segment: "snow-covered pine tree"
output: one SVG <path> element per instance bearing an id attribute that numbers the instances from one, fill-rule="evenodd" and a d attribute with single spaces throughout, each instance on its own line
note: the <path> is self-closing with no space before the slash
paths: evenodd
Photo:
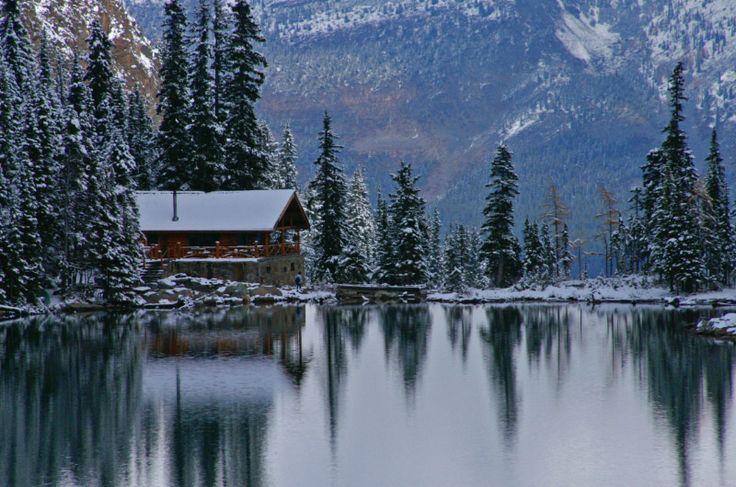
<path id="1" fill-rule="evenodd" d="M 437 286 L 442 282 L 443 266 L 443 250 L 441 236 L 441 220 L 439 211 L 436 207 L 431 213 L 428 226 L 428 247 L 426 257 L 426 261 L 428 277 L 428 282 L 430 286 Z"/>
<path id="2" fill-rule="evenodd" d="M 7 67 L 14 77 L 21 94 L 27 94 L 30 90 L 34 74 L 34 56 L 29 36 L 24 24 L 21 8 L 21 0 L 4 0 L 0 15 L 0 43 Z"/>
<path id="3" fill-rule="evenodd" d="M 323 121 L 323 129 L 320 135 L 320 155 L 315 162 L 317 170 L 314 180 L 310 183 L 314 193 L 314 206 L 317 210 L 319 215 L 317 220 L 318 226 L 314 227 L 315 231 L 314 250 L 316 254 L 314 277 L 319 282 L 328 282 L 327 278 L 340 279 L 340 260 L 344 250 L 346 236 L 345 231 L 345 205 L 347 190 L 342 166 L 337 156 L 340 148 L 335 142 L 335 137 L 332 132 L 330 116 L 326 112 Z"/>
<path id="4" fill-rule="evenodd" d="M 190 122 L 189 116 L 190 100 L 188 85 L 188 64 L 187 49 L 185 45 L 186 17 L 180 0 L 168 0 L 164 7 L 165 20 L 163 25 L 161 65 L 157 112 L 161 119 L 158 134 L 158 144 L 160 152 L 160 158 L 158 186 L 167 190 L 178 190 L 189 189 L 194 170 L 190 161 L 190 151 L 191 143 L 187 128 Z"/>
<path id="5" fill-rule="evenodd" d="M 376 235 L 375 221 L 372 208 L 370 203 L 364 169 L 360 166 L 354 173 L 350 181 L 349 190 L 347 200 L 347 214 L 348 228 L 352 239 L 357 248 L 369 265 L 372 264 L 374 256 L 373 252 Z"/>
<path id="6" fill-rule="evenodd" d="M 258 146 L 259 129 L 254 105 L 260 97 L 260 90 L 265 78 L 264 71 L 267 65 L 265 57 L 256 50 L 256 44 L 264 42 L 259 27 L 253 18 L 249 3 L 245 0 L 237 0 L 232 7 L 234 27 L 229 37 L 228 54 L 228 73 L 225 94 L 227 117 L 225 129 L 227 161 L 224 185 L 225 189 L 256 189 L 261 187 L 267 174 L 267 161 Z"/>
<path id="7" fill-rule="evenodd" d="M 89 87 L 95 120 L 96 131 L 98 136 L 102 136 L 109 117 L 103 110 L 112 106 L 109 99 L 111 95 L 113 81 L 112 60 L 112 43 L 102 27 L 99 19 L 95 18 L 89 26 L 87 65 L 85 77 Z"/>
<path id="8" fill-rule="evenodd" d="M 297 153 L 297 147 L 294 140 L 293 134 L 289 125 L 287 124 L 284 130 L 278 153 L 279 189 L 292 189 L 296 190 L 298 186 L 298 176 L 296 167 Z"/>
<path id="9" fill-rule="evenodd" d="M 453 292 L 462 292 L 466 289 L 464 261 L 465 251 L 467 245 L 464 227 L 460 226 L 456 228 L 450 228 L 445 239 L 444 248 L 444 276 L 443 283 L 446 290 Z"/>
<path id="10" fill-rule="evenodd" d="M 281 178 L 279 164 L 279 147 L 268 124 L 264 122 L 260 122 L 258 128 L 258 134 L 257 141 L 258 151 L 262 154 L 264 166 L 264 173 L 261 181 L 258 185 L 259 189 L 280 189 L 281 185 Z"/>
<path id="11" fill-rule="evenodd" d="M 35 162 L 35 172 L 34 177 L 38 212 L 37 217 L 41 244 L 44 251 L 44 268 L 48 276 L 56 275 L 58 271 L 58 258 L 61 251 L 60 247 L 62 231 L 59 212 L 60 204 L 60 188 L 59 184 L 62 141 L 61 134 L 61 125 L 62 115 L 52 76 L 46 34 L 41 39 L 38 56 L 38 71 L 36 87 L 33 94 L 33 101 L 37 138 L 37 149 L 31 157 Z"/>
<path id="12" fill-rule="evenodd" d="M 222 150 L 218 133 L 219 126 L 214 109 L 214 81 L 212 69 L 213 58 L 212 43 L 210 38 L 211 20 L 211 6 L 209 0 L 199 0 L 196 23 L 193 28 L 192 34 L 194 46 L 190 78 L 191 82 L 190 87 L 191 99 L 189 132 L 192 144 L 191 161 L 194 171 L 191 183 L 191 189 L 201 191 L 212 191 L 217 189 L 216 177 L 222 174 L 223 168 L 217 166 L 223 161 L 223 156 L 218 153 Z"/>
<path id="13" fill-rule="evenodd" d="M 412 175 L 412 166 L 402 162 L 399 171 L 391 177 L 396 185 L 396 190 L 391 196 L 391 203 L 389 209 L 391 224 L 394 228 L 393 235 L 393 264 L 388 275 L 390 283 L 400 285 L 426 284 L 427 272 L 425 257 L 426 251 L 425 246 L 427 229 L 424 224 L 425 202 L 420 195 L 416 184 L 419 178 Z"/>
<path id="14" fill-rule="evenodd" d="M 564 280 L 570 278 L 570 273 L 574 259 L 570 243 L 569 232 L 567 223 L 563 223 L 562 232 L 560 238 L 560 260 L 558 263 L 558 267 L 560 270 L 561 276 Z"/>
<path id="15" fill-rule="evenodd" d="M 374 252 L 374 267 L 372 280 L 378 283 L 388 283 L 389 275 L 393 261 L 392 230 L 387 203 L 379 189 L 377 197 L 376 228 L 376 236 Z"/>
<path id="16" fill-rule="evenodd" d="M 687 146 L 685 133 L 680 127 L 683 120 L 683 103 L 686 99 L 684 92 L 684 68 L 682 63 L 678 63 L 670 78 L 668 91 L 670 99 L 671 119 L 665 130 L 666 137 L 660 150 L 664 159 L 663 187 L 662 194 L 656 203 L 654 218 L 656 230 L 651 248 L 653 269 L 666 278 L 672 288 L 686 293 L 695 290 L 702 281 L 705 270 L 702 259 L 698 227 L 697 210 L 695 206 L 695 184 L 697 179 L 692 156 Z M 676 223 L 677 233 L 673 233 Z"/>
<path id="17" fill-rule="evenodd" d="M 632 195 L 629 200 L 630 208 L 630 213 L 627 222 L 628 235 L 627 244 L 627 265 L 631 273 L 637 274 L 643 271 L 646 266 L 646 252 L 647 244 L 646 233 L 647 227 L 643 217 L 642 206 L 643 192 L 641 188 L 637 187 L 632 190 Z"/>
<path id="18" fill-rule="evenodd" d="M 542 265 L 540 274 L 540 278 L 544 281 L 548 282 L 554 280 L 556 275 L 556 263 L 557 263 L 555 247 L 550 236 L 550 228 L 545 222 L 540 229 L 539 239 L 541 246 Z"/>
<path id="19" fill-rule="evenodd" d="M 524 224 L 524 231 L 523 235 L 524 239 L 524 257 L 523 262 L 524 274 L 527 279 L 532 281 L 538 278 L 541 270 L 544 266 L 544 259 L 542 253 L 542 245 L 539 236 L 539 230 L 536 223 L 530 223 L 527 217 Z"/>
<path id="20" fill-rule="evenodd" d="M 128 101 L 129 112 L 128 144 L 131 155 L 135 161 L 136 172 L 134 178 L 137 188 L 141 190 L 149 190 L 154 189 L 158 170 L 156 166 L 157 150 L 152 120 L 147 111 L 146 104 L 140 92 L 137 88 L 129 94 Z"/>
<path id="21" fill-rule="evenodd" d="M 142 252 L 140 245 L 139 216 L 134 193 L 135 185 L 133 178 L 135 170 L 135 162 L 129 151 L 126 139 L 121 129 L 111 119 L 108 123 L 110 129 L 106 135 L 99 165 L 99 175 L 108 179 L 97 181 L 100 190 L 99 213 L 100 223 L 93 226 L 95 236 L 100 237 L 101 231 L 110 233 L 94 242 L 100 262 L 96 274 L 96 284 L 102 289 L 106 303 L 130 303 L 135 298 L 132 290 L 140 281 L 139 269 Z"/>
<path id="22" fill-rule="evenodd" d="M 216 119 L 220 125 L 218 135 L 223 141 L 223 128 L 227 118 L 225 94 L 227 83 L 228 74 L 227 53 L 230 40 L 231 24 L 231 18 L 228 3 L 224 0 L 213 0 L 213 9 L 212 30 L 213 42 L 212 51 L 213 59 L 212 66 L 213 88 L 213 104 L 214 114 Z"/>
<path id="23" fill-rule="evenodd" d="M 520 256 L 520 247 L 517 239 L 513 232 L 514 223 L 513 206 L 513 200 L 518 194 L 518 178 L 514 170 L 512 162 L 512 154 L 503 143 L 497 149 L 496 154 L 491 164 L 491 180 L 487 186 L 490 190 L 486 200 L 486 206 L 483 212 L 484 220 L 481 230 L 484 236 L 481 250 L 482 257 L 485 262 L 489 280 L 495 287 L 508 287 L 518 280 L 522 273 L 522 266 Z"/>
<path id="24" fill-rule="evenodd" d="M 709 199 L 713 226 L 709 231 L 715 237 L 713 242 L 708 245 L 706 251 L 710 256 L 706 263 L 709 275 L 715 276 L 722 285 L 729 285 L 733 268 L 734 254 L 733 231 L 730 216 L 729 192 L 716 129 L 714 128 L 711 135 L 710 148 L 707 160 L 707 171 L 705 179 L 705 190 Z"/>
<path id="25" fill-rule="evenodd" d="M 469 287 L 476 288 L 484 287 L 484 264 L 481 260 L 481 254 L 482 242 L 480 234 L 478 231 L 471 229 L 466 232 L 466 250 L 464 254 L 463 269 L 464 267 L 464 281 Z"/>
<path id="26" fill-rule="evenodd" d="M 65 291 L 81 279 L 81 274 L 85 266 L 83 251 L 86 241 L 85 228 L 86 220 L 93 217 L 92 208 L 84 204 L 88 185 L 87 176 L 87 168 L 96 156 L 95 151 L 93 121 L 90 111 L 91 103 L 88 88 L 83 79 L 83 72 L 76 54 L 73 60 L 68 97 L 67 95 L 65 127 L 63 135 L 64 152 L 62 156 L 61 181 L 61 203 L 60 210 L 63 233 L 63 250 L 61 275 L 62 279 L 62 289 Z"/>

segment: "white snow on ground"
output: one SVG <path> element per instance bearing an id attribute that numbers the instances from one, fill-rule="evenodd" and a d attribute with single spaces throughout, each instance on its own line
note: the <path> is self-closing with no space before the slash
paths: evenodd
<path id="1" fill-rule="evenodd" d="M 644 278 L 633 277 L 629 278 L 595 279 L 584 281 L 568 281 L 553 285 L 527 288 L 515 287 L 503 289 L 477 290 L 469 290 L 464 293 L 433 293 L 428 296 L 428 301 L 445 302 L 487 302 L 485 303 L 524 301 L 557 302 L 572 301 L 595 302 L 658 303 L 665 304 L 676 303 L 683 306 L 711 305 L 715 303 L 726 304 L 736 304 L 736 290 L 732 289 L 720 291 L 695 294 L 682 297 L 674 294 L 662 287 L 651 287 Z"/>
<path id="2" fill-rule="evenodd" d="M 700 321 L 697 326 L 697 331 L 703 334 L 720 336 L 727 335 L 736 336 L 736 313 L 729 313 L 721 317 Z"/>

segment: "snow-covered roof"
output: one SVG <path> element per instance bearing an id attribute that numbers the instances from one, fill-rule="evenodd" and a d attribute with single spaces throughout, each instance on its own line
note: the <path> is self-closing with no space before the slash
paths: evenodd
<path id="1" fill-rule="evenodd" d="M 145 232 L 159 231 L 164 232 L 262 232 L 274 230 L 281 226 L 292 226 L 298 228 L 310 227 L 294 190 L 255 190 L 253 191 L 218 191 L 209 193 L 188 191 L 180 191 L 176 193 L 178 219 L 174 221 L 174 199 L 172 191 L 151 191 L 137 192 L 136 196 L 140 214 L 140 229 Z M 292 218 L 287 217 L 287 212 Z"/>

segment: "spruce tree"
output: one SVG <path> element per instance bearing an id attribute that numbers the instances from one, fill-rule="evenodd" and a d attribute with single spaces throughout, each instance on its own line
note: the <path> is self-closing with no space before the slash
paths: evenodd
<path id="1" fill-rule="evenodd" d="M 320 282 L 326 282 L 330 279 L 339 278 L 340 274 L 340 261 L 344 249 L 346 236 L 344 227 L 345 223 L 345 203 L 347 189 L 342 166 L 337 156 L 341 147 L 336 144 L 335 137 L 332 132 L 330 117 L 326 112 L 323 121 L 323 129 L 320 135 L 320 155 L 315 162 L 317 169 L 315 177 L 311 184 L 314 191 L 315 206 L 319 214 L 318 221 L 319 227 L 315 227 L 315 250 L 316 254 L 315 271 L 315 279 Z"/>
<path id="2" fill-rule="evenodd" d="M 388 276 L 390 283 L 400 285 L 413 285 L 426 283 L 427 275 L 425 256 L 426 228 L 424 224 L 425 202 L 421 197 L 416 184 L 419 178 L 412 175 L 412 166 L 402 162 L 399 171 L 391 177 L 396 185 L 396 190 L 391 196 L 391 203 L 389 209 L 391 224 L 395 228 L 393 238 L 393 262 Z"/>
<path id="3" fill-rule="evenodd" d="M 560 261 L 558 262 L 558 266 L 561 272 L 561 277 L 565 279 L 569 278 L 572 265 L 574 259 L 571 251 L 568 227 L 566 223 L 564 223 L 560 240 L 561 251 L 560 252 Z"/>
<path id="4" fill-rule="evenodd" d="M 0 15 L 0 43 L 7 67 L 14 78 L 20 92 L 25 94 L 30 91 L 34 74 L 34 56 L 29 36 L 24 24 L 21 6 L 22 0 L 4 0 Z"/>
<path id="5" fill-rule="evenodd" d="M 513 210 L 513 200 L 518 194 L 518 178 L 513 169 L 511 153 L 505 145 L 500 145 L 491 164 L 491 181 L 487 186 L 491 190 L 486 199 L 486 206 L 483 213 L 485 218 L 482 228 L 484 239 L 481 250 L 489 278 L 495 287 L 508 287 L 514 283 L 521 277 L 522 267 L 520 256 L 520 247 L 517 239 L 513 232 L 514 221 Z"/>
<path id="6" fill-rule="evenodd" d="M 62 116 L 56 96 L 49 58 L 47 39 L 44 33 L 39 47 L 37 85 L 33 95 L 34 116 L 37 127 L 37 150 L 33 157 L 36 162 L 34 180 L 36 185 L 37 213 L 39 233 L 44 254 L 44 267 L 48 276 L 58 273 L 57 259 L 61 250 L 60 245 L 62 232 L 59 211 L 61 201 L 59 184 L 62 141 L 60 124 Z"/>
<path id="7" fill-rule="evenodd" d="M 128 118 L 129 122 L 128 139 L 128 146 L 135 163 L 136 172 L 134 176 L 136 187 L 141 190 L 150 190 L 154 189 L 158 170 L 156 164 L 157 150 L 152 120 L 148 113 L 144 99 L 139 90 L 135 89 L 129 96 L 128 104 L 129 110 Z"/>
<path id="8" fill-rule="evenodd" d="M 706 228 L 713 237 L 705 250 L 708 256 L 706 263 L 709 275 L 714 276 L 720 283 L 725 285 L 729 284 L 734 259 L 733 230 L 730 218 L 729 192 L 716 129 L 714 128 L 711 135 L 710 150 L 707 159 L 707 172 L 705 180 L 705 188 L 708 198 L 708 212 L 712 218 Z"/>
<path id="9" fill-rule="evenodd" d="M 481 260 L 481 253 L 482 243 L 480 233 L 475 230 L 468 230 L 466 233 L 467 243 L 464 255 L 463 267 L 464 271 L 464 281 L 469 287 L 476 288 L 484 287 L 484 265 Z"/>
<path id="10" fill-rule="evenodd" d="M 279 189 L 297 189 L 297 179 L 298 179 L 296 166 L 297 154 L 297 149 L 292 132 L 288 124 L 284 130 L 278 154 Z"/>
<path id="11" fill-rule="evenodd" d="M 436 286 L 442 282 L 443 266 L 443 250 L 441 238 L 441 220 L 439 210 L 435 208 L 431 214 L 428 227 L 428 245 L 426 262 L 427 268 L 429 286 Z"/>
<path id="12" fill-rule="evenodd" d="M 555 247 L 551 239 L 549 226 L 546 223 L 541 226 L 539 238 L 541 251 L 542 264 L 540 275 L 543 281 L 548 282 L 554 280 L 556 273 L 556 265 L 557 261 Z"/>
<path id="13" fill-rule="evenodd" d="M 180 0 L 168 0 L 164 8 L 165 20 L 163 25 L 162 54 L 157 112 L 161 119 L 158 134 L 158 144 L 160 151 L 160 167 L 158 185 L 164 190 L 181 190 L 190 188 L 194 171 L 190 159 L 191 144 L 187 128 L 190 122 L 189 114 L 190 106 L 189 102 L 187 49 L 185 45 L 186 19 Z"/>
<path id="14" fill-rule="evenodd" d="M 213 104 L 214 114 L 216 119 L 220 125 L 218 135 L 222 141 L 223 134 L 222 129 L 227 119 L 226 89 L 229 72 L 228 69 L 228 47 L 230 43 L 231 21 L 229 13 L 229 8 L 225 0 L 213 0 L 213 17 L 212 24 L 213 44 L 212 48 L 213 54 L 212 72 L 213 80 Z"/>
<path id="15" fill-rule="evenodd" d="M 463 226 L 450 229 L 445 239 L 444 249 L 445 253 L 444 260 L 444 286 L 446 290 L 453 292 L 463 292 L 466 288 L 466 284 L 465 279 L 466 275 L 464 262 L 467 245 L 465 231 Z"/>
<path id="16" fill-rule="evenodd" d="M 88 185 L 87 176 L 87 169 L 92 163 L 95 156 L 95 146 L 93 142 L 94 130 L 90 111 L 91 104 L 89 92 L 83 78 L 83 72 L 76 55 L 73 61 L 66 110 L 65 129 L 63 135 L 63 149 L 61 175 L 61 219 L 63 231 L 62 282 L 62 288 L 65 290 L 79 281 L 85 263 L 82 251 L 86 242 L 85 223 L 87 219 L 94 218 L 93 214 L 94 206 L 85 205 Z"/>
<path id="17" fill-rule="evenodd" d="M 377 200 L 376 227 L 376 240 L 374 252 L 375 258 L 375 262 L 372 280 L 382 284 L 388 283 L 389 276 L 393 261 L 392 228 L 387 203 L 379 189 Z"/>
<path id="18" fill-rule="evenodd" d="M 217 189 L 216 177 L 223 172 L 223 168 L 217 166 L 223 161 L 218 130 L 218 122 L 215 115 L 214 98 L 214 81 L 212 72 L 213 56 L 210 35 L 211 24 L 210 5 L 209 0 L 199 0 L 196 24 L 194 28 L 194 45 L 193 60 L 191 64 L 190 86 L 191 100 L 190 116 L 191 122 L 189 130 L 192 144 L 191 161 L 194 171 L 191 184 L 191 189 L 203 191 L 211 191 Z"/>
<path id="19" fill-rule="evenodd" d="M 259 122 L 257 142 L 258 152 L 263 156 L 263 167 L 264 173 L 261 182 L 258 186 L 259 189 L 280 189 L 281 184 L 280 179 L 278 145 L 269 126 L 264 122 Z"/>
<path id="20" fill-rule="evenodd" d="M 374 243 L 376 236 L 375 220 L 370 203 L 364 168 L 358 168 L 351 178 L 347 200 L 347 214 L 348 226 L 350 229 L 351 235 L 359 251 L 364 257 L 367 263 L 372 263 Z"/>
<path id="21" fill-rule="evenodd" d="M 523 265 L 525 277 L 530 280 L 535 280 L 539 278 L 541 272 L 545 265 L 545 260 L 543 254 L 543 249 L 539 234 L 539 229 L 536 223 L 530 223 L 527 217 L 524 226 L 524 256 Z"/>
<path id="22" fill-rule="evenodd" d="M 681 124 L 684 120 L 683 112 L 684 92 L 684 66 L 678 62 L 669 81 L 669 90 L 671 116 L 670 121 L 664 131 L 666 136 L 661 148 L 664 166 L 661 195 L 657 200 L 653 216 L 654 228 L 650 250 L 653 270 L 663 276 L 669 283 L 672 289 L 687 292 L 697 289 L 704 276 L 704 268 L 700 247 L 697 210 L 693 202 L 696 201 L 695 186 L 697 178 L 691 154 L 688 149 L 684 132 L 681 128 Z"/>
<path id="23" fill-rule="evenodd" d="M 253 19 L 250 6 L 246 0 L 237 0 L 232 8 L 234 24 L 228 43 L 228 75 L 225 90 L 226 115 L 225 128 L 227 161 L 224 184 L 227 189 L 258 189 L 264 185 L 267 174 L 267 161 L 258 146 L 259 129 L 254 106 L 260 95 L 260 90 L 265 78 L 264 70 L 267 66 L 265 58 L 256 51 L 256 44 L 264 42 L 259 27 Z"/>
<path id="24" fill-rule="evenodd" d="M 110 99 L 114 75 L 112 69 L 112 42 L 102 28 L 99 19 L 94 19 L 89 28 L 87 66 L 85 78 L 88 84 L 94 112 L 97 134 L 101 136 L 108 120 L 108 114 L 103 111 L 107 107 L 111 106 Z"/>

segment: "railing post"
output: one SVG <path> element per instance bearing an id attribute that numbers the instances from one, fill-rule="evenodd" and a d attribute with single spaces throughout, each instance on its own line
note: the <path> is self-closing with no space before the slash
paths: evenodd
<path id="1" fill-rule="evenodd" d="M 218 260 L 221 256 L 220 242 L 216 240 L 215 245 L 215 258 L 218 258 Z"/>

